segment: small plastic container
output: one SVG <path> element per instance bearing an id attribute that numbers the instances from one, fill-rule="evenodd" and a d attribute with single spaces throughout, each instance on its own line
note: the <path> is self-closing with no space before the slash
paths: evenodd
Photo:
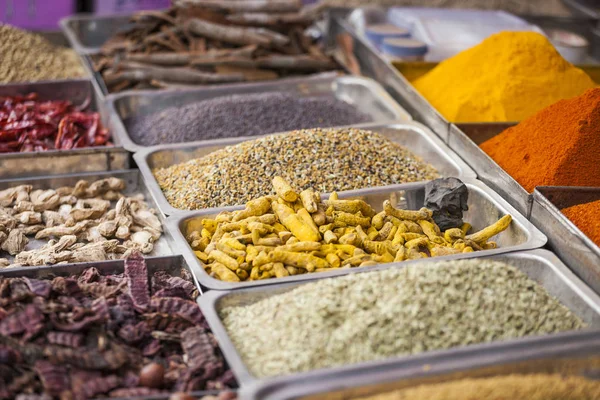
<path id="1" fill-rule="evenodd" d="M 575 33 L 560 29 L 548 29 L 546 32 L 550 40 L 553 44 L 558 52 L 568 61 L 574 64 L 580 64 L 584 63 L 589 51 L 589 41 L 584 37 Z"/>
<path id="2" fill-rule="evenodd" d="M 416 39 L 404 38 L 388 38 L 384 39 L 381 47 L 384 54 L 390 61 L 423 61 L 428 51 L 428 46 L 422 41 Z"/>
<path id="3" fill-rule="evenodd" d="M 365 29 L 365 33 L 367 37 L 376 47 L 380 47 L 385 39 L 390 38 L 406 38 L 410 37 L 410 33 L 407 29 L 388 23 L 381 23 L 379 24 L 375 24 L 367 25 Z"/>

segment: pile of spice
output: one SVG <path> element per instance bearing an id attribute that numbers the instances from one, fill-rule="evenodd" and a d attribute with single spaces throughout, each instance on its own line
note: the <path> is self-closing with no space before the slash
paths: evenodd
<path id="1" fill-rule="evenodd" d="M 311 8 L 302 9 L 302 2 L 297 0 L 257 1 L 250 2 L 243 0 L 194 0 L 190 1 L 177 1 L 170 9 L 163 11 L 144 11 L 134 14 L 131 19 L 131 27 L 118 33 L 104 44 L 101 55 L 95 58 L 95 67 L 102 75 L 109 91 L 116 92 L 128 89 L 153 88 L 173 88 L 186 86 L 275 79 L 287 76 L 308 74 L 339 69 L 337 65 L 330 56 L 325 55 L 307 28 L 315 22 L 316 15 Z"/>
<path id="2" fill-rule="evenodd" d="M 311 188 L 325 193 L 334 190 L 347 190 L 401 183 L 429 180 L 439 177 L 436 170 L 403 147 L 374 132 L 349 128 L 345 129 L 313 129 L 296 131 L 281 135 L 272 135 L 223 148 L 204 157 L 166 168 L 154 170 L 154 174 L 169 203 L 175 208 L 191 210 L 243 204 L 255 198 L 272 193 L 271 180 L 276 176 L 280 176 L 300 190 Z"/>
<path id="3" fill-rule="evenodd" d="M 65 79 L 81 77 L 85 74 L 77 55 L 73 50 L 53 45 L 40 35 L 24 31 L 8 25 L 0 24 L 0 83 L 23 82 L 33 81 Z"/>
<path id="4" fill-rule="evenodd" d="M 586 324 L 554 298 L 541 286 L 511 265 L 486 259 L 419 264 L 379 271 L 360 273 L 308 283 L 281 294 L 275 294 L 249 305 L 224 308 L 221 313 L 223 322 L 234 345 L 252 374 L 259 378 L 307 371 L 472 344 L 582 329 Z"/>
<path id="5" fill-rule="evenodd" d="M 586 90 L 596 86 L 587 73 L 564 60 L 546 37 L 536 32 L 502 32 L 491 36 L 478 45 L 442 62 L 430 72 L 413 82 L 416 89 L 445 117 L 452 122 L 473 122 L 518 121 L 524 120 L 540 110 L 560 100 L 580 95 Z"/>
<path id="6" fill-rule="evenodd" d="M 173 143 L 231 137 L 248 136 L 289 131 L 296 129 L 349 125 L 371 121 L 370 117 L 362 113 L 353 106 L 332 96 L 306 97 L 280 92 L 226 96 L 194 103 L 180 107 L 170 107 L 156 113 L 137 116 L 125 121 L 131 138 L 135 143 L 148 146 L 166 143 Z"/>
<path id="7" fill-rule="evenodd" d="M 600 246 L 600 200 L 577 205 L 561 210 L 563 214 L 588 236 L 593 242 Z"/>
<path id="8" fill-rule="evenodd" d="M 49 101 L 40 101 L 36 92 L 23 96 L 14 96 L 0 97 L 0 153 L 15 152 L 26 152 L 52 150 L 67 150 L 75 148 L 89 147 L 109 145 L 109 131 L 103 127 L 98 112 L 85 112 L 89 105 L 75 106 L 71 102 L 63 100 Z"/>
<path id="9" fill-rule="evenodd" d="M 213 219 L 202 219 L 198 225 L 203 227 L 188 234 L 187 239 L 208 274 L 218 279 L 232 282 L 259 280 L 316 272 L 332 271 L 337 268 L 363 267 L 377 264 L 464 253 L 496 248 L 498 244 L 488 240 L 509 227 L 513 217 L 508 215 L 477 232 L 466 235 L 472 226 L 462 221 L 462 207 L 451 207 L 460 210 L 460 216 L 449 221 L 445 214 L 425 208 L 415 211 L 398 209 L 387 199 L 383 204 L 384 211 L 378 213 L 366 202 L 360 199 L 340 200 L 334 191 L 327 201 L 322 201 L 319 195 L 310 188 L 298 194 L 281 177 L 274 177 L 273 184 L 277 196 L 266 196 L 250 201 L 244 210 L 220 213 Z M 445 178 L 428 183 L 429 193 L 442 194 L 447 186 Z M 432 204 L 434 196 L 428 195 L 424 204 Z M 445 197 L 453 197 L 451 191 L 445 191 Z M 444 232 L 436 221 L 444 223 Z M 464 201 L 466 210 L 467 191 Z M 459 188 L 467 189 L 463 183 Z"/>
<path id="10" fill-rule="evenodd" d="M 83 180 L 79 181 L 72 187 L 67 186 L 56 189 L 35 189 L 30 185 L 19 185 L 0 191 L 0 254 L 6 258 L 0 258 L 0 267 L 36 266 L 61 263 L 72 263 L 98 261 L 123 258 L 134 251 L 140 251 L 147 255 L 153 251 L 155 242 L 162 236 L 162 226 L 156 211 L 146 203 L 142 194 L 125 195 L 126 183 L 121 179 L 113 177 L 90 182 Z"/>
<path id="11" fill-rule="evenodd" d="M 579 97 L 560 101 L 546 108 L 517 125 L 510 128 L 481 144 L 481 148 L 530 193 L 538 186 L 600 186 L 600 164 L 597 159 L 600 152 L 600 88 L 595 88 L 587 91 Z"/>
<path id="12" fill-rule="evenodd" d="M 510 375 L 485 378 L 464 379 L 434 384 L 425 385 L 398 390 L 392 392 L 360 398 L 360 400 L 493 400 L 507 399 L 516 400 L 594 400 L 600 398 L 600 381 L 577 376 L 566 376 L 559 374 L 540 374 L 518 375 Z"/>
<path id="13" fill-rule="evenodd" d="M 43 394 L 48 397 L 86 399 L 106 395 L 125 398 L 163 394 L 175 391 L 189 391 L 209 389 L 222 389 L 236 386 L 235 378 L 228 368 L 201 312 L 195 301 L 199 293 L 192 281 L 190 273 L 182 269 L 181 276 L 173 276 L 162 269 L 150 276 L 142 255 L 135 253 L 125 260 L 124 274 L 103 275 L 95 268 L 88 268 L 79 275 L 43 280 L 24 277 L 10 278 L 0 277 L 0 299 L 3 305 L 3 317 L 0 321 L 0 398 L 18 398 L 18 394 Z"/>

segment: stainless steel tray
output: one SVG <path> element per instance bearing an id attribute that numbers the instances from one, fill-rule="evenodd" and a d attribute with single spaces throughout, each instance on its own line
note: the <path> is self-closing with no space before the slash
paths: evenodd
<path id="1" fill-rule="evenodd" d="M 408 121 L 403 123 L 385 124 L 366 124 L 354 125 L 354 127 L 375 131 L 385 136 L 392 141 L 405 147 L 435 167 L 442 176 L 452 176 L 460 178 L 472 178 L 476 177 L 475 173 L 439 139 L 427 128 L 421 124 L 414 122 Z M 202 157 L 214 151 L 243 141 L 256 139 L 261 136 L 252 136 L 254 137 L 231 138 L 194 144 L 187 143 L 179 144 L 161 145 L 147 148 L 134 154 L 134 158 L 143 175 L 150 190 L 163 213 L 169 215 L 186 210 L 177 209 L 169 204 L 152 173 L 154 169 L 167 167 L 193 159 Z"/>
<path id="2" fill-rule="evenodd" d="M 6 153 L 0 154 L 0 178 L 4 179 L 57 174 L 125 169 L 130 168 L 130 154 L 121 147 L 118 135 L 114 135 L 110 127 L 109 114 L 100 96 L 89 79 L 78 79 L 76 80 L 62 80 L 0 85 L 0 96 L 7 96 L 37 92 L 41 100 L 68 100 L 75 104 L 83 104 L 87 99 L 91 101 L 89 109 L 100 113 L 102 122 L 111 132 L 111 136 L 114 146 L 106 146 L 66 150 L 54 150 L 38 152 L 18 153 Z"/>
<path id="3" fill-rule="evenodd" d="M 499 243 L 497 249 L 434 258 L 430 260 L 440 260 L 468 258 L 539 248 L 546 244 L 546 237 L 536 228 L 498 195 L 477 180 L 463 179 L 469 190 L 469 210 L 465 214 L 464 219 L 473 225 L 474 230 L 480 229 L 494 222 L 502 216 L 508 214 L 513 215 L 513 221 L 507 230 L 498 235 L 495 240 Z M 227 282 L 210 277 L 205 271 L 202 264 L 197 258 L 185 238 L 192 223 L 199 218 L 214 217 L 220 210 L 207 210 L 199 212 L 174 215 L 167 219 L 166 225 L 177 246 L 177 252 L 183 254 L 187 262 L 197 274 L 197 278 L 203 287 L 220 290 L 240 289 L 257 286 L 274 285 L 283 282 L 294 282 L 311 280 L 353 273 L 357 269 L 335 269 L 331 271 L 254 281 L 238 282 Z M 394 187 L 366 189 L 346 192 L 340 192 L 340 197 L 346 198 L 359 196 L 371 205 L 376 211 L 381 211 L 383 201 L 389 199 L 399 207 L 411 209 L 418 209 L 423 205 L 424 197 L 424 183 L 408 184 Z M 376 267 L 367 268 L 364 270 L 374 270 L 388 268 L 390 264 L 383 264 Z M 406 265 L 407 261 L 400 265 Z"/>
<path id="4" fill-rule="evenodd" d="M 62 30 L 67 38 L 73 49 L 80 54 L 90 54 L 99 52 L 102 45 L 116 33 L 121 30 L 126 30 L 131 24 L 129 23 L 132 13 L 127 14 L 104 16 L 78 14 L 61 19 L 60 23 Z"/>
<path id="5" fill-rule="evenodd" d="M 360 73 L 375 80 L 383 86 L 401 106 L 409 112 L 416 120 L 431 128 L 442 140 L 447 141 L 449 127 L 449 123 L 398 71 L 392 64 L 385 60 L 366 38 L 355 29 L 355 24 L 361 20 L 366 21 L 372 18 L 379 18 L 377 14 L 386 11 L 371 9 L 369 13 L 364 9 L 347 9 L 341 8 L 329 10 L 328 27 L 326 35 L 329 48 L 335 49 L 334 53 L 338 62 L 347 66 L 336 42 L 340 35 L 347 37 L 352 44 L 353 53 L 360 67 Z"/>
<path id="6" fill-rule="evenodd" d="M 295 78 L 257 83 L 212 86 L 207 88 L 177 91 L 132 91 L 108 96 L 106 100 L 111 117 L 113 130 L 119 137 L 121 142 L 126 149 L 134 152 L 149 147 L 134 142 L 129 135 L 126 125 L 126 119 L 140 115 L 151 114 L 167 107 L 178 107 L 201 101 L 234 94 L 251 94 L 271 92 L 279 92 L 290 93 L 302 97 L 325 95 L 334 95 L 337 99 L 353 105 L 359 110 L 371 117 L 371 123 L 385 123 L 412 120 L 411 116 L 393 100 L 385 90 L 373 80 L 367 78 L 346 76 L 340 77 L 330 75 L 312 79 Z M 215 142 L 215 140 L 207 140 L 201 142 Z M 192 145 L 199 142 L 187 142 Z"/>
<path id="7" fill-rule="evenodd" d="M 533 195 L 533 205 L 530 220 L 548 236 L 548 245 L 577 275 L 598 293 L 600 293 L 600 248 L 563 214 L 560 210 L 568 207 L 593 201 L 600 200 L 600 188 L 576 187 L 537 187 Z"/>
<path id="8" fill-rule="evenodd" d="M 26 277 L 38 279 L 51 279 L 56 276 L 69 276 L 75 274 L 79 274 L 88 268 L 93 267 L 97 268 L 101 274 L 105 275 L 122 273 L 124 270 L 124 260 L 112 260 L 114 261 L 96 262 L 90 262 L 62 265 L 13 268 L 5 269 L 0 269 L 0 277 Z M 176 256 L 169 256 L 146 258 L 146 263 L 149 274 L 162 270 L 174 276 L 179 276 L 180 271 L 184 269 L 191 272 L 193 282 L 201 294 L 200 286 L 193 273 L 180 255 Z M 159 395 L 128 397 L 127 399 L 137 399 L 152 400 L 169 399 L 169 394 L 157 394 Z M 190 395 L 200 398 L 207 395 L 217 395 L 221 391 L 214 390 L 210 391 L 198 391 L 190 393 Z"/>
<path id="9" fill-rule="evenodd" d="M 485 257 L 497 261 L 503 261 L 513 265 L 544 287 L 550 293 L 589 324 L 589 328 L 571 334 L 584 336 L 593 329 L 597 338 L 600 325 L 600 298 L 571 272 L 553 253 L 543 250 L 527 251 Z M 262 299 L 289 291 L 307 282 L 295 282 L 297 283 L 275 285 L 268 287 L 251 288 L 232 292 L 210 291 L 200 298 L 198 302 L 223 351 L 225 357 L 242 387 L 258 380 L 249 371 L 230 339 L 219 315 L 220 310 L 228 306 L 237 306 L 251 304 Z M 507 351 L 516 346 L 519 347 L 521 342 L 532 344 L 543 338 L 542 336 L 522 339 L 513 339 L 501 342 L 479 344 L 409 356 L 404 356 L 390 359 L 401 363 L 418 362 L 430 356 L 446 356 L 452 359 L 471 352 L 484 352 L 488 349 L 503 349 Z M 300 382 L 307 382 L 306 378 L 308 374 L 348 368 L 347 367 L 316 370 L 305 373 L 287 375 Z M 354 368 L 368 367 L 381 362 L 355 363 Z M 383 268 L 402 268 L 406 263 L 384 265 Z M 351 273 L 361 273 L 374 270 L 372 269 L 353 269 Z M 545 337 L 561 337 L 565 334 L 553 334 Z M 420 260 L 415 263 L 425 262 Z"/>
<path id="10" fill-rule="evenodd" d="M 120 170 L 122 171 L 102 172 L 97 172 L 61 175 L 19 179 L 10 179 L 0 180 L 0 190 L 2 190 L 19 185 L 32 185 L 34 189 L 54 189 L 64 186 L 73 186 L 77 181 L 82 180 L 92 181 L 109 177 L 117 177 L 123 179 L 127 185 L 124 194 L 135 194 L 140 193 L 144 194 L 146 201 L 150 207 L 158 209 L 143 180 L 141 175 L 138 170 Z M 160 256 L 173 255 L 174 244 L 168 231 L 163 228 L 164 232 L 160 239 L 154 243 L 154 251 L 148 255 L 150 258 Z M 31 237 L 26 250 L 38 248 L 47 243 L 47 240 L 36 240 Z M 164 227 L 165 218 L 160 212 L 157 215 Z M 11 260 L 15 258 L 3 252 L 3 256 Z M 112 261 L 104 261 L 100 263 L 109 263 Z M 22 268 L 29 269 L 35 267 L 24 267 Z"/>
<path id="11" fill-rule="evenodd" d="M 431 353 L 408 360 L 394 360 L 375 363 L 366 366 L 341 368 L 330 372 L 312 372 L 304 375 L 302 379 L 284 377 L 258 382 L 247 386 L 240 391 L 240 400 L 283 400 L 300 399 L 307 400 L 336 399 L 354 399 L 386 393 L 390 391 L 421 385 L 441 383 L 457 379 L 479 378 L 501 376 L 512 374 L 555 373 L 567 375 L 584 376 L 590 379 L 597 379 L 600 375 L 600 345 L 599 330 L 583 333 L 579 332 L 539 338 L 527 338 L 511 345 L 509 349 L 503 344 L 490 346 L 484 350 L 476 349 L 465 351 L 460 355 L 436 353 Z"/>
<path id="12" fill-rule="evenodd" d="M 514 125 L 514 123 L 501 123 L 495 124 L 483 123 L 481 124 L 461 124 L 458 126 L 452 123 L 449 131 L 448 146 L 454 151 L 470 166 L 474 169 L 480 179 L 498 193 L 520 212 L 528 218 L 531 212 L 532 196 L 522 186 L 479 147 L 479 145 L 488 139 L 497 135 L 507 128 Z"/>

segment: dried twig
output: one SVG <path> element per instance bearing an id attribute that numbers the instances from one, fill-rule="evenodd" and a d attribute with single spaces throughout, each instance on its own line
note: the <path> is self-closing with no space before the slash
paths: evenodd
<path id="1" fill-rule="evenodd" d="M 300 10 L 302 4 L 301 4 L 300 0 L 229 0 L 225 1 L 221 0 L 174 0 L 174 5 L 179 6 L 199 6 L 222 11 L 235 12 L 292 12 Z"/>
<path id="2" fill-rule="evenodd" d="M 189 20 L 186 25 L 187 29 L 194 34 L 221 41 L 233 44 L 243 45 L 252 44 L 269 47 L 275 45 L 285 45 L 290 42 L 288 37 L 273 31 L 263 28 L 248 28 L 223 25 L 210 22 L 201 19 L 195 18 Z"/>
<path id="3" fill-rule="evenodd" d="M 278 13 L 274 14 L 266 13 L 243 13 L 239 14 L 233 14 L 226 17 L 227 21 L 237 24 L 265 26 L 272 26 L 286 24 L 310 25 L 312 23 L 313 19 L 308 16 L 301 13 Z"/>

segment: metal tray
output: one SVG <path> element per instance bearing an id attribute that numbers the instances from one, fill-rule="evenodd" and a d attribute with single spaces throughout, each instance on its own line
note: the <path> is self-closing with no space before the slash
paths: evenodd
<path id="1" fill-rule="evenodd" d="M 536 250 L 529 252 L 519 252 L 484 257 L 492 260 L 510 263 L 540 284 L 553 296 L 583 319 L 591 327 L 575 333 L 583 335 L 595 328 L 597 338 L 600 326 L 600 298 L 582 282 L 551 252 L 544 250 Z M 293 283 L 246 289 L 232 292 L 210 291 L 200 298 L 198 302 L 223 351 L 225 357 L 242 387 L 258 380 L 248 369 L 230 339 L 219 315 L 220 310 L 228 306 L 248 305 L 269 297 L 289 291 L 307 282 Z M 452 357 L 458 357 L 471 351 L 483 352 L 487 349 L 501 348 L 507 350 L 524 340 L 519 338 L 498 342 L 472 345 L 409 356 L 402 356 L 390 359 L 400 362 L 407 362 L 426 358 L 427 354 Z M 335 367 L 288 375 L 298 381 L 306 382 L 306 374 L 329 371 L 334 371 L 347 367 Z M 402 268 L 406 263 L 392 263 L 381 268 Z M 357 368 L 368 367 L 380 362 L 367 362 L 353 365 Z M 351 273 L 361 273 L 374 270 L 372 269 L 353 269 Z M 536 343 L 536 337 L 532 337 L 525 341 Z M 546 337 L 559 337 L 563 334 L 553 334 Z M 426 262 L 422 259 L 410 264 Z"/>
<path id="2" fill-rule="evenodd" d="M 130 155 L 121 147 L 117 135 L 110 135 L 115 145 L 67 150 L 54 150 L 38 152 L 18 153 L 6 153 L 0 154 L 0 178 L 4 179 L 81 172 L 116 170 L 130 168 Z M 89 110 L 99 112 L 103 125 L 110 130 L 109 117 L 106 107 L 89 79 L 79 79 L 75 80 L 68 80 L 48 81 L 0 85 L 0 96 L 7 96 L 37 92 L 41 100 L 68 100 L 75 104 L 82 104 L 87 100 L 91 101 Z"/>
<path id="3" fill-rule="evenodd" d="M 388 124 L 363 124 L 354 126 L 380 133 L 392 141 L 405 147 L 435 167 L 442 176 L 452 176 L 460 178 L 472 178 L 476 177 L 475 173 L 439 139 L 428 129 L 419 123 L 408 121 L 404 123 Z M 159 186 L 152 172 L 154 169 L 167 167 L 193 159 L 202 157 L 212 152 L 230 145 L 257 138 L 261 136 L 222 139 L 218 141 L 209 141 L 192 144 L 188 143 L 153 146 L 135 153 L 134 158 L 143 175 L 150 190 L 163 213 L 169 215 L 186 210 L 177 209 L 170 205 Z"/>
<path id="4" fill-rule="evenodd" d="M 367 78 L 346 76 L 342 77 L 331 75 L 313 79 L 295 78 L 267 82 L 212 86 L 208 88 L 177 91 L 142 91 L 128 92 L 108 96 L 106 100 L 111 117 L 113 130 L 119 137 L 121 142 L 126 149 L 134 152 L 149 147 L 134 142 L 129 135 L 126 120 L 132 117 L 154 113 L 167 107 L 179 107 L 192 103 L 234 94 L 251 94 L 271 92 L 278 92 L 291 93 L 300 97 L 331 95 L 340 100 L 353 105 L 371 117 L 371 123 L 382 123 L 402 121 L 411 121 L 411 116 L 394 101 L 383 88 L 374 81 Z M 205 140 L 204 142 L 211 142 L 216 140 Z"/>
<path id="5" fill-rule="evenodd" d="M 434 258 L 430 260 L 440 260 L 469 258 L 502 253 L 533 249 L 541 247 L 547 242 L 543 234 L 499 196 L 477 180 L 463 179 L 469 190 L 469 211 L 465 212 L 464 220 L 472 224 L 474 230 L 478 230 L 494 222 L 502 216 L 508 214 L 513 215 L 513 221 L 507 230 L 498 235 L 496 239 L 498 245 L 497 249 Z M 166 225 L 177 246 L 177 252 L 183 254 L 188 264 L 198 273 L 197 277 L 203 287 L 220 290 L 240 289 L 257 286 L 274 285 L 283 282 L 294 282 L 311 280 L 353 273 L 357 269 L 335 269 L 331 271 L 254 281 L 237 282 L 227 282 L 210 277 L 205 271 L 202 263 L 198 260 L 185 238 L 193 224 L 201 218 L 214 217 L 219 210 L 206 210 L 192 214 L 188 213 L 174 216 L 167 219 Z M 406 185 L 398 185 L 394 188 L 375 188 L 344 192 L 340 192 L 340 198 L 355 197 L 359 196 L 371 205 L 377 211 L 381 211 L 383 201 L 387 199 L 400 208 L 417 209 L 423 206 L 424 196 L 424 182 Z M 387 268 L 390 264 L 383 264 L 376 267 L 367 268 L 364 270 L 373 270 Z"/>
<path id="6" fill-rule="evenodd" d="M 551 252 L 539 249 L 527 252 L 520 252 L 484 257 L 491 260 L 507 262 L 516 267 L 544 287 L 547 291 L 589 324 L 589 328 L 574 333 L 584 335 L 590 331 L 595 331 L 598 338 L 600 323 L 600 298 L 582 282 Z M 271 286 L 246 289 L 232 292 L 208 291 L 198 302 L 223 351 L 224 355 L 239 381 L 242 387 L 259 380 L 250 373 L 229 337 L 219 315 L 220 310 L 228 306 L 236 306 L 252 304 L 260 300 L 289 291 L 307 282 L 298 282 Z M 454 358 L 473 351 L 481 352 L 487 349 L 501 348 L 507 350 L 523 341 L 534 343 L 543 336 L 517 339 L 459 347 L 446 350 L 438 350 L 415 355 L 403 356 L 390 359 L 402 362 L 416 362 L 431 355 L 445 356 Z M 348 368 L 349 367 L 335 367 L 288 375 L 298 381 L 307 381 L 303 378 L 309 374 Z M 354 364 L 355 369 L 381 363 L 379 361 Z M 407 263 L 394 263 L 378 269 L 401 268 Z M 353 269 L 352 274 L 373 271 L 373 269 Z M 548 338 L 565 336 L 565 333 L 544 336 Z M 410 264 L 426 262 L 422 259 Z"/>
<path id="7" fill-rule="evenodd" d="M 401 106 L 407 110 L 416 120 L 431 128 L 442 140 L 447 141 L 449 127 L 449 123 L 398 71 L 393 65 L 384 59 L 368 40 L 356 30 L 353 24 L 361 20 L 365 21 L 369 18 L 377 18 L 377 11 L 373 14 L 373 8 L 367 13 L 365 9 L 350 9 L 341 8 L 329 10 L 327 41 L 328 47 L 335 50 L 334 54 L 340 64 L 345 65 L 344 59 L 336 42 L 340 35 L 347 38 L 352 44 L 352 51 L 360 67 L 360 73 L 375 80 L 383 86 Z"/>
<path id="8" fill-rule="evenodd" d="M 85 180 L 92 181 L 109 177 L 117 177 L 123 179 L 127 185 L 124 194 L 135 194 L 140 193 L 144 194 L 146 201 L 150 207 L 158 209 L 149 192 L 138 170 L 121 170 L 123 171 L 103 172 L 97 172 L 74 174 L 18 179 L 10 179 L 0 180 L 0 190 L 24 184 L 32 185 L 34 189 L 55 189 L 62 186 L 72 186 L 79 180 Z M 164 232 L 160 239 L 155 243 L 153 252 L 148 255 L 149 258 L 160 256 L 173 255 L 174 244 L 170 235 L 164 228 Z M 47 240 L 36 240 L 30 237 L 29 243 L 27 247 L 28 250 L 38 248 L 47 243 Z M 165 218 L 159 211 L 157 215 L 164 227 Z M 15 258 L 4 253 L 2 254 L 10 260 Z M 103 261 L 98 264 L 109 263 L 112 261 Z M 30 269 L 35 267 L 22 267 L 26 269 Z"/>
<path id="9" fill-rule="evenodd" d="M 600 339 L 597 330 L 585 333 L 578 332 L 540 338 L 526 338 L 506 348 L 503 344 L 490 346 L 483 351 L 479 350 L 465 351 L 460 355 L 433 353 L 422 356 L 416 356 L 414 360 L 395 360 L 357 367 L 347 367 L 326 373 L 309 373 L 302 379 L 282 377 L 252 384 L 240 390 L 240 398 L 246 400 L 286 400 L 297 399 L 310 400 L 333 399 L 337 400 L 362 398 L 405 388 L 451 381 L 456 379 L 479 378 L 517 374 L 548 373 L 582 376 L 597 380 L 600 375 Z"/>
<path id="10" fill-rule="evenodd" d="M 548 236 L 548 245 L 578 276 L 598 293 L 600 293 L 600 247 L 596 244 L 561 212 L 561 209 L 580 204 L 600 200 L 600 188 L 578 187 L 539 187 L 534 191 L 532 210 L 530 220 Z"/>
<path id="11" fill-rule="evenodd" d="M 106 275 L 123 273 L 124 269 L 124 260 L 113 260 L 102 262 L 88 262 L 64 265 L 27 267 L 0 269 L 0 277 L 26 277 L 38 279 L 51 279 L 56 276 L 69 276 L 75 274 L 79 274 L 88 268 L 93 267 L 97 268 L 101 274 Z M 201 294 L 200 286 L 194 274 L 190 269 L 181 256 L 170 256 L 146 258 L 147 271 L 151 274 L 159 270 L 163 270 L 174 276 L 179 276 L 179 272 L 184 269 L 188 270 L 191 273 L 193 282 Z M 157 395 L 129 397 L 126 399 L 139 399 L 150 400 L 169 399 L 169 394 L 159 394 Z M 221 392 L 215 390 L 211 391 L 197 391 L 189 394 L 198 398 L 208 395 L 216 395 Z"/>
<path id="12" fill-rule="evenodd" d="M 479 147 L 480 144 L 502 132 L 505 129 L 515 124 L 513 123 L 496 123 L 498 124 L 485 123 L 479 124 L 474 123 L 457 125 L 451 124 L 449 134 L 448 146 L 452 149 L 470 166 L 474 169 L 480 179 L 498 193 L 520 212 L 528 218 L 531 212 L 532 196 L 522 186 Z"/>
<path id="13" fill-rule="evenodd" d="M 129 13 L 128 14 L 104 16 L 99 16 L 91 14 L 78 14 L 61 19 L 60 23 L 62 30 L 67 38 L 73 49 L 80 54 L 90 54 L 99 52 L 103 44 L 117 32 L 124 30 L 130 27 L 130 18 L 133 14 Z"/>

